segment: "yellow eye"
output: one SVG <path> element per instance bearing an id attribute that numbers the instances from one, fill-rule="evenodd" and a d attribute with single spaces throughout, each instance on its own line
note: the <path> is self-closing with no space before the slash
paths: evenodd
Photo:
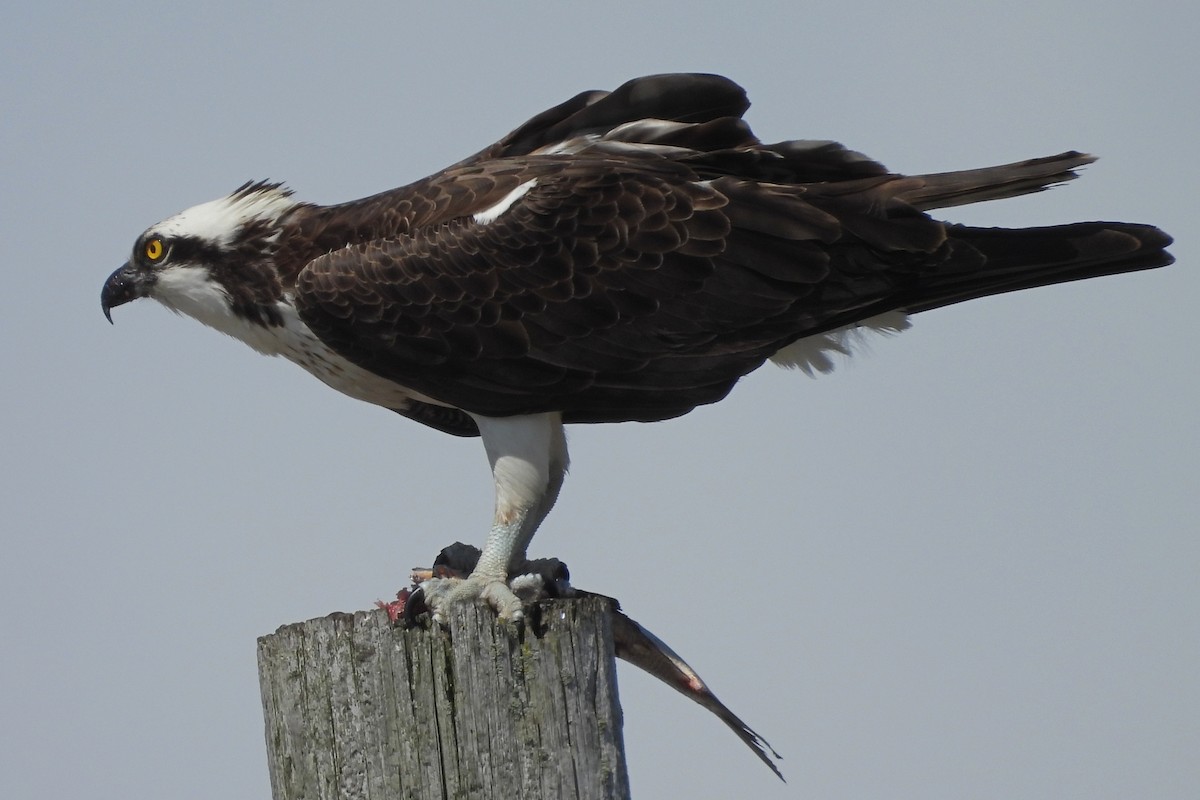
<path id="1" fill-rule="evenodd" d="M 144 253 L 147 259 L 151 261 L 158 261 L 165 255 L 165 247 L 161 239 L 155 238 L 147 241 L 144 247 Z"/>

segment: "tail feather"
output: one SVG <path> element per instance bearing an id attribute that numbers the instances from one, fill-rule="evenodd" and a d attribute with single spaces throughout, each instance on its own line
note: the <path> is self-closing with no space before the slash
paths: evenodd
<path id="1" fill-rule="evenodd" d="M 1106 222 L 1083 222 L 1065 225 L 1019 229 L 981 228 L 953 225 L 947 227 L 951 254 L 949 260 L 956 268 L 924 275 L 909 301 L 902 304 L 910 314 L 991 295 L 1090 278 L 1167 266 L 1175 260 L 1165 249 L 1173 239 L 1154 226 L 1132 223 Z"/>
<path id="2" fill-rule="evenodd" d="M 1006 198 L 1042 191 L 1078 177 L 1077 169 L 1095 161 L 1096 157 L 1076 151 L 1069 151 L 1056 155 L 991 167 L 915 176 L 914 187 L 898 194 L 898 198 L 922 211 Z"/>

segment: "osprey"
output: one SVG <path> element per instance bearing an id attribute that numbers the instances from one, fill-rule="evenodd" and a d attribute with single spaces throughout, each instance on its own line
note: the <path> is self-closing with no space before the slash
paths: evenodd
<path id="1" fill-rule="evenodd" d="M 741 87 L 720 76 L 695 74 L 640 77 L 610 92 L 587 91 L 532 118 L 500 141 L 427 179 L 332 207 L 300 202 L 278 183 L 247 183 L 223 198 L 190 208 L 149 228 L 101 290 L 103 311 L 146 296 L 264 352 L 292 360 L 335 389 L 450 434 L 481 437 L 495 478 L 495 514 L 481 557 L 469 577 L 427 581 L 422 587 L 436 618 L 456 603 L 486 601 L 506 620 L 522 617 L 522 605 L 509 582 L 521 572 L 531 537 L 555 503 L 569 462 L 563 424 L 666 420 L 725 397 L 741 377 L 770 361 L 810 372 L 827 371 L 857 330 L 901 331 L 913 314 L 992 294 L 1167 265 L 1169 237 L 1150 225 L 1100 221 L 1012 230 L 945 224 L 926 215 L 934 209 L 1037 192 L 1073 178 L 1093 157 L 1074 152 L 989 168 L 913 176 L 894 174 L 862 154 L 825 140 L 762 144 L 741 117 L 749 104 Z"/>

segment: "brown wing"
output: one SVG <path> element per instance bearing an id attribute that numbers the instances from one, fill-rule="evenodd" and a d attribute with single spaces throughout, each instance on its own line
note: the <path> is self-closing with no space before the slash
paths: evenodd
<path id="1" fill-rule="evenodd" d="M 303 318 L 326 343 L 356 363 L 440 401 L 480 414 L 503 415 L 559 410 L 574 421 L 651 420 L 678 415 L 723 397 L 737 380 L 794 339 L 878 312 L 911 272 L 904 264 L 922 264 L 945 243 L 944 227 L 890 198 L 904 183 L 889 177 L 805 188 L 765 185 L 724 177 L 701 182 L 687 167 L 660 160 L 578 156 L 526 159 L 524 178 L 538 183 L 494 223 L 480 225 L 468 216 L 401 236 L 345 248 L 315 259 L 298 277 L 296 300 Z"/>
<path id="2" fill-rule="evenodd" d="M 719 120 L 737 121 L 750 105 L 744 90 L 730 79 L 710 74 L 669 74 L 640 77 L 629 81 L 612 91 L 594 90 L 582 92 L 566 101 L 538 114 L 498 141 L 455 165 L 460 166 L 560 149 L 568 142 L 581 140 L 584 136 L 601 137 L 624 125 L 650 120 L 700 125 Z M 739 141 L 728 146 L 744 143 L 747 129 L 733 134 Z M 727 137 L 736 129 L 737 125 L 726 125 L 723 129 Z M 712 149 L 712 140 L 709 136 L 700 149 Z"/>
<path id="3" fill-rule="evenodd" d="M 791 184 L 886 175 L 884 166 L 833 141 L 801 140 L 762 144 L 741 117 L 751 105 L 743 88 L 726 77 L 709 74 L 684 73 L 636 77 L 612 91 L 588 90 L 531 118 L 497 142 L 456 164 L 454 168 L 481 164 L 502 159 L 554 152 L 628 154 L 662 153 L 689 166 L 702 176 L 735 175 L 743 178 Z"/>
<path id="4" fill-rule="evenodd" d="M 946 225 L 923 214 L 928 209 L 1030 193 L 1070 178 L 1092 158 L 1075 152 L 987 169 L 909 177 L 888 174 L 880 164 L 831 142 L 798 141 L 764 146 L 739 117 L 748 105 L 739 86 L 714 75 L 673 75 L 635 79 L 611 93 L 588 92 L 542 113 L 491 147 L 419 183 L 339 207 L 313 208 L 296 218 L 297 234 L 285 241 L 285 279 L 296 275 L 295 298 L 303 318 L 328 345 L 362 366 L 451 406 L 490 416 L 562 410 L 567 421 L 658 420 L 722 398 L 739 378 L 791 342 L 898 308 L 915 312 L 990 294 L 1170 263 L 1167 236 L 1147 225 L 1092 223 L 1009 231 Z M 537 183 L 496 220 L 480 225 L 473 217 L 531 179 Z M 470 434 L 462 415 L 434 427 Z"/>
<path id="5" fill-rule="evenodd" d="M 306 206 L 292 217 L 276 258 L 282 280 L 289 288 L 297 273 L 315 257 L 351 244 L 395 237 L 445 222 L 495 203 L 518 184 L 529 163 L 550 153 L 578 154 L 638 161 L 669 160 L 705 179 L 726 176 L 788 184 L 853 179 L 886 175 L 885 167 L 858 153 L 829 141 L 791 141 L 768 145 L 759 142 L 741 116 L 749 106 L 744 90 L 732 81 L 716 75 L 680 74 L 637 78 L 612 91 L 589 91 L 540 113 L 497 142 L 440 173 L 413 184 L 336 206 Z"/>

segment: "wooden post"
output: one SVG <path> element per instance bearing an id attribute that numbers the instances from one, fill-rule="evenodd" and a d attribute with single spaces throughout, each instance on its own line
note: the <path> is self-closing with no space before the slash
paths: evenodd
<path id="1" fill-rule="evenodd" d="M 449 631 L 440 628 L 403 630 L 391 626 L 384 611 L 339 614 L 283 627 L 258 641 L 258 657 L 273 800 L 436 800 L 488 798 L 543 800 L 625 800 L 629 797 L 609 607 L 602 599 L 543 602 L 538 624 L 499 625 L 490 609 L 466 608 L 451 620 Z"/>

